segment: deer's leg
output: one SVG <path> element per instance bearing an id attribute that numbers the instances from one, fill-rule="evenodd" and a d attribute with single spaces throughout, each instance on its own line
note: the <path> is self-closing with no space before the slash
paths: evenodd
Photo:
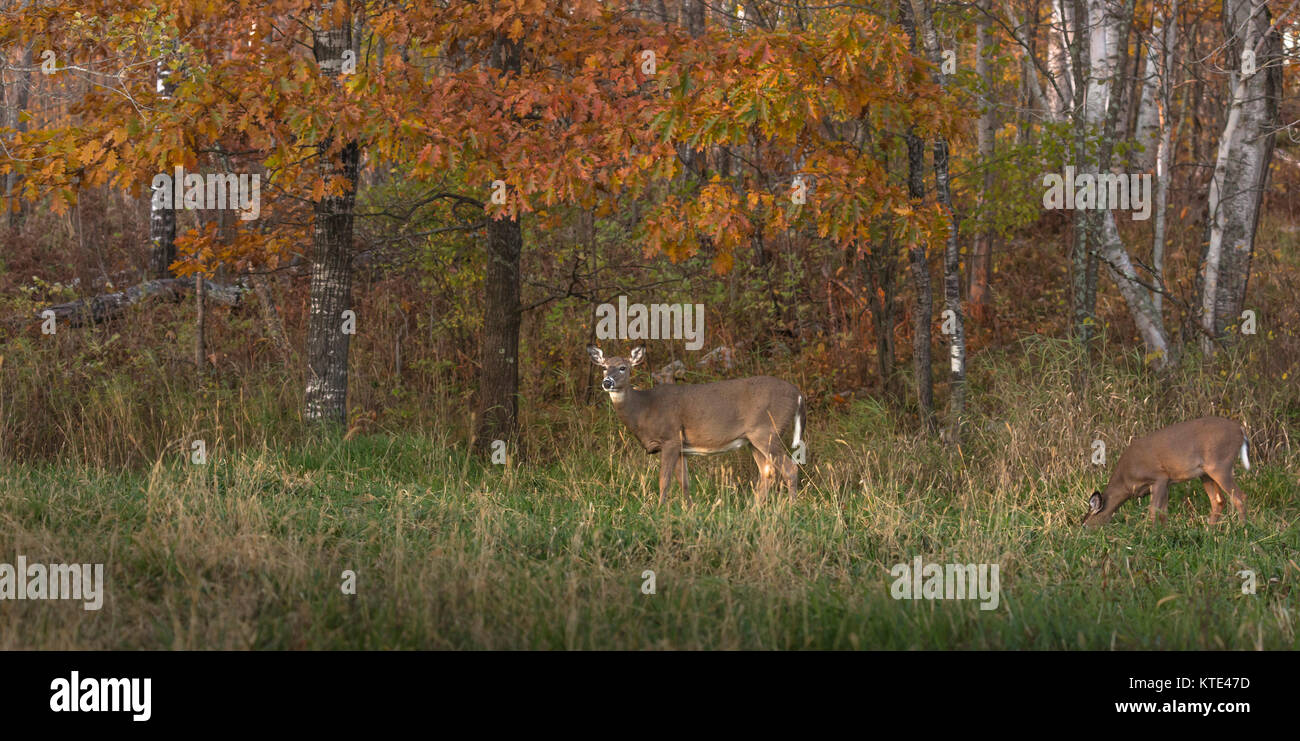
<path id="1" fill-rule="evenodd" d="M 1168 492 L 1169 481 L 1168 478 L 1159 478 L 1151 486 L 1150 518 L 1152 522 L 1160 521 L 1164 522 L 1167 516 Z"/>
<path id="2" fill-rule="evenodd" d="M 796 498 L 798 483 L 798 466 L 790 456 L 783 451 L 777 451 L 772 455 L 778 469 L 782 475 L 785 482 L 790 501 L 793 503 Z"/>
<path id="3" fill-rule="evenodd" d="M 1243 522 L 1247 522 L 1247 512 L 1244 492 L 1237 486 L 1229 463 L 1228 467 L 1217 467 L 1213 469 L 1207 469 L 1206 473 L 1215 481 L 1223 492 L 1231 496 L 1233 505 L 1237 510 Z"/>
<path id="4" fill-rule="evenodd" d="M 1209 525 L 1214 525 L 1218 523 L 1221 517 L 1225 502 L 1224 494 L 1215 481 L 1209 475 L 1202 475 L 1201 480 L 1206 493 L 1210 500 L 1211 506 L 1211 512 L 1209 520 Z"/>
<path id="5" fill-rule="evenodd" d="M 689 491 L 689 481 L 687 469 L 687 455 L 683 453 L 678 456 L 677 471 L 677 476 L 680 481 L 683 492 L 688 506 L 692 504 L 692 500 Z"/>
<path id="6" fill-rule="evenodd" d="M 1230 491 L 1233 503 L 1238 511 L 1243 523 L 1248 522 L 1247 508 L 1244 491 L 1233 482 L 1233 487 Z"/>
<path id="7" fill-rule="evenodd" d="M 759 475 L 759 482 L 756 487 L 756 503 L 760 505 L 764 502 L 769 488 L 773 468 L 770 458 L 764 450 L 761 450 L 759 446 L 753 445 L 751 451 L 758 469 Z"/>
<path id="8" fill-rule="evenodd" d="M 677 468 L 681 453 L 680 449 L 674 446 L 664 445 L 661 451 L 660 492 L 660 506 L 666 504 L 669 490 L 673 481 L 673 475 Z"/>

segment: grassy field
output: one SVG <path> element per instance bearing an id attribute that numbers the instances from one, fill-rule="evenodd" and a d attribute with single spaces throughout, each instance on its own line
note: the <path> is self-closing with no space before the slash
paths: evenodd
<path id="1" fill-rule="evenodd" d="M 914 435 L 897 413 L 864 401 L 810 411 L 810 452 L 798 501 L 752 504 L 753 463 L 745 451 L 692 462 L 695 507 L 685 508 L 679 491 L 666 509 L 655 503 L 656 465 L 622 429 L 606 403 L 534 416 L 529 427 L 530 457 L 498 467 L 468 458 L 461 426 L 322 439 L 303 436 L 285 444 L 215 439 L 205 466 L 190 465 L 173 445 L 150 466 L 101 466 L 64 460 L 6 465 L 0 472 L 0 560 L 105 562 L 109 581 L 103 609 L 89 612 L 72 602 L 8 601 L 0 612 L 0 648 L 166 648 L 939 649 L 1296 648 L 1300 616 L 1300 503 L 1293 438 L 1300 411 L 1292 384 L 1241 384 L 1220 371 L 1191 369 L 1164 381 L 1114 366 L 1097 366 L 1081 393 L 1060 345 L 1042 341 L 1003 361 L 989 355 L 974 378 L 977 402 L 961 454 Z M 1219 413 L 1244 419 L 1251 430 L 1253 470 L 1238 473 L 1253 515 L 1245 527 L 1231 510 L 1221 526 L 1207 526 L 1208 504 L 1198 482 L 1173 487 L 1168 524 L 1148 524 L 1145 499 L 1125 504 L 1110 527 L 1079 529 L 1088 493 L 1100 486 L 1132 434 L 1199 413 Z M 920 556 L 927 562 L 999 564 L 1002 597 L 996 610 L 981 611 L 976 601 L 892 599 L 890 568 Z M 1108 467 L 1088 463 L 1094 438 L 1110 447 Z M 1242 594 L 1242 569 L 1257 573 L 1257 594 Z M 357 573 L 357 594 L 343 595 L 341 573 Z M 655 594 L 641 593 L 645 570 L 655 571 Z"/>

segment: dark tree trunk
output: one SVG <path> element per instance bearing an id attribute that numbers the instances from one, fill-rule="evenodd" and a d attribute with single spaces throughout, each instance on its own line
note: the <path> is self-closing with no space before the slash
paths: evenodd
<path id="1" fill-rule="evenodd" d="M 923 429 L 930 434 L 936 434 L 938 427 L 933 406 L 933 377 L 931 351 L 931 326 L 933 310 L 933 296 L 925 245 L 915 240 L 909 247 L 910 265 L 916 293 L 916 305 L 914 313 L 913 359 L 917 386 L 918 409 Z M 908 155 L 908 184 L 909 198 L 917 202 L 923 200 L 925 195 L 924 172 L 924 143 L 910 128 L 905 135 Z M 899 0 L 900 22 L 909 38 L 912 54 L 921 54 L 921 46 L 909 0 Z"/>
<path id="2" fill-rule="evenodd" d="M 23 116 L 28 107 L 32 82 L 33 44 L 29 42 L 23 52 L 21 63 L 25 70 L 17 74 L 11 89 L 13 100 L 7 100 L 10 118 L 9 125 L 16 133 L 21 134 L 27 132 L 28 122 Z M 4 176 L 5 212 L 6 224 L 11 228 L 19 228 L 24 217 L 23 202 L 18 193 L 21 182 L 21 175 L 10 171 Z"/>
<path id="3" fill-rule="evenodd" d="M 679 142 L 676 146 L 679 158 L 683 164 L 682 177 L 686 182 L 693 176 L 702 182 L 707 177 L 707 154 L 705 150 L 696 150 L 687 142 Z M 707 8 L 704 0 L 683 0 L 681 11 L 681 23 L 692 37 L 698 37 L 704 34 Z"/>
<path id="4" fill-rule="evenodd" d="M 505 217 L 490 222 L 488 228 L 488 258 L 485 276 L 485 308 L 480 357 L 481 366 L 478 413 L 474 439 L 474 451 L 482 455 L 490 455 L 492 443 L 497 440 L 504 441 L 509 449 L 516 449 L 519 443 L 518 404 L 519 383 L 518 360 L 520 324 L 520 279 L 522 235 L 518 220 Z"/>
<path id="5" fill-rule="evenodd" d="M 890 220 L 884 220 L 882 228 L 877 230 L 881 238 L 875 241 L 860 261 L 860 268 L 863 272 L 876 342 L 877 370 L 885 395 L 896 401 L 899 396 L 894 368 L 896 355 L 894 328 L 897 321 L 897 262 L 894 251 L 896 246 Z"/>
<path id="6" fill-rule="evenodd" d="M 902 403 L 903 395 L 899 388 L 900 379 L 895 368 L 897 353 L 895 332 L 899 310 L 898 304 L 899 276 L 898 244 L 895 229 L 896 223 L 893 216 L 882 216 L 873 222 L 871 232 L 872 238 L 866 250 L 860 250 L 859 269 L 871 313 L 876 345 L 877 373 L 881 383 L 883 394 L 893 403 Z M 886 138 L 878 135 L 867 116 L 863 116 L 859 122 L 858 133 L 852 138 L 860 146 L 868 144 L 875 148 L 877 157 L 884 161 L 888 172 L 895 172 L 895 159 Z M 861 385 L 868 385 L 865 376 Z"/>
<path id="7" fill-rule="evenodd" d="M 1074 236 L 1071 259 L 1071 319 L 1072 335 L 1077 342 L 1087 345 L 1095 327 L 1095 303 L 1098 266 L 1093 248 L 1096 243 L 1099 226 L 1093 210 L 1077 210 L 1072 212 Z M 1073 162 L 1077 172 L 1088 172 L 1093 163 L 1088 138 L 1088 122 L 1084 107 L 1090 71 L 1089 36 L 1088 16 L 1084 2 L 1073 0 L 1073 26 L 1069 42 L 1073 76 Z"/>
<path id="8" fill-rule="evenodd" d="M 521 318 L 520 302 L 522 235 L 519 219 L 504 215 L 489 221 L 484 291 L 484 317 L 480 351 L 480 379 L 478 408 L 472 446 L 477 455 L 490 455 L 494 441 L 500 440 L 517 453 L 520 446 L 518 353 Z M 501 36 L 493 47 L 493 65 L 504 74 L 518 74 L 521 68 L 522 46 Z"/>
<path id="9" fill-rule="evenodd" d="M 351 308 L 351 246 L 353 230 L 353 210 L 359 163 L 359 148 L 355 140 L 346 143 L 332 154 L 333 136 L 319 144 L 320 172 L 327 185 L 339 177 L 344 181 L 342 194 L 326 194 L 315 204 L 308 332 L 308 374 L 305 393 L 304 416 L 309 421 L 341 426 L 346 423 L 348 382 L 349 335 L 344 332 L 343 313 Z M 345 22 L 340 27 L 317 34 L 314 53 L 323 74 L 337 78 L 341 71 L 343 53 L 352 47 L 350 25 Z"/>
<path id="10" fill-rule="evenodd" d="M 685 11 L 686 19 L 685 17 L 686 24 L 689 34 L 693 37 L 698 37 L 702 35 L 705 29 L 707 6 L 705 0 L 685 0 L 686 6 Z"/>
<path id="11" fill-rule="evenodd" d="M 917 393 L 918 409 L 922 426 L 928 433 L 934 434 L 938 428 L 933 406 L 933 380 L 931 362 L 931 323 L 933 308 L 933 297 L 928 262 L 924 244 L 914 241 L 909 248 L 910 266 L 916 294 L 916 304 L 913 314 L 913 359 Z M 907 135 L 909 198 L 918 201 L 924 198 L 924 145 L 920 138 L 909 131 Z"/>
<path id="12" fill-rule="evenodd" d="M 195 282 L 196 309 L 196 329 L 194 353 L 195 357 L 196 372 L 200 378 L 205 367 L 206 345 L 206 287 L 207 281 L 198 275 Z"/>
<path id="13" fill-rule="evenodd" d="M 988 230 L 973 238 L 969 282 L 969 300 L 971 317 L 976 324 L 989 325 L 993 320 L 993 313 L 991 291 L 991 275 L 993 271 L 993 254 L 996 241 L 995 235 Z"/>

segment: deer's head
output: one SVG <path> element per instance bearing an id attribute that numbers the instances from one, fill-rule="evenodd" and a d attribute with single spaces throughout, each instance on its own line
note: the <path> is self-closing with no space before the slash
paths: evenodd
<path id="1" fill-rule="evenodd" d="M 1109 523 L 1119 506 L 1130 498 L 1125 492 L 1111 489 L 1113 488 L 1108 486 L 1105 492 L 1094 491 L 1088 502 L 1088 511 L 1080 524 L 1087 526 L 1096 527 Z"/>
<path id="2" fill-rule="evenodd" d="M 594 363 L 605 370 L 601 385 L 603 389 L 613 395 L 620 395 L 627 390 L 630 383 L 631 369 L 644 361 L 644 347 L 638 347 L 631 351 L 627 358 L 619 357 L 606 358 L 597 346 L 588 346 L 588 352 Z"/>
<path id="3" fill-rule="evenodd" d="M 1099 491 L 1094 491 L 1091 496 L 1088 502 L 1088 510 L 1080 524 L 1087 526 L 1097 526 L 1103 524 L 1097 516 L 1101 513 L 1104 507 L 1104 501 Z"/>

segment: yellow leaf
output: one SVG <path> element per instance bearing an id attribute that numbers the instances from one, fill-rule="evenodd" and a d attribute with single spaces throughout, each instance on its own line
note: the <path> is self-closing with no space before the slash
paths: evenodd
<path id="1" fill-rule="evenodd" d="M 97 142 L 92 140 L 86 143 L 78 152 L 81 164 L 91 164 L 97 159 L 101 150 L 101 145 Z"/>

